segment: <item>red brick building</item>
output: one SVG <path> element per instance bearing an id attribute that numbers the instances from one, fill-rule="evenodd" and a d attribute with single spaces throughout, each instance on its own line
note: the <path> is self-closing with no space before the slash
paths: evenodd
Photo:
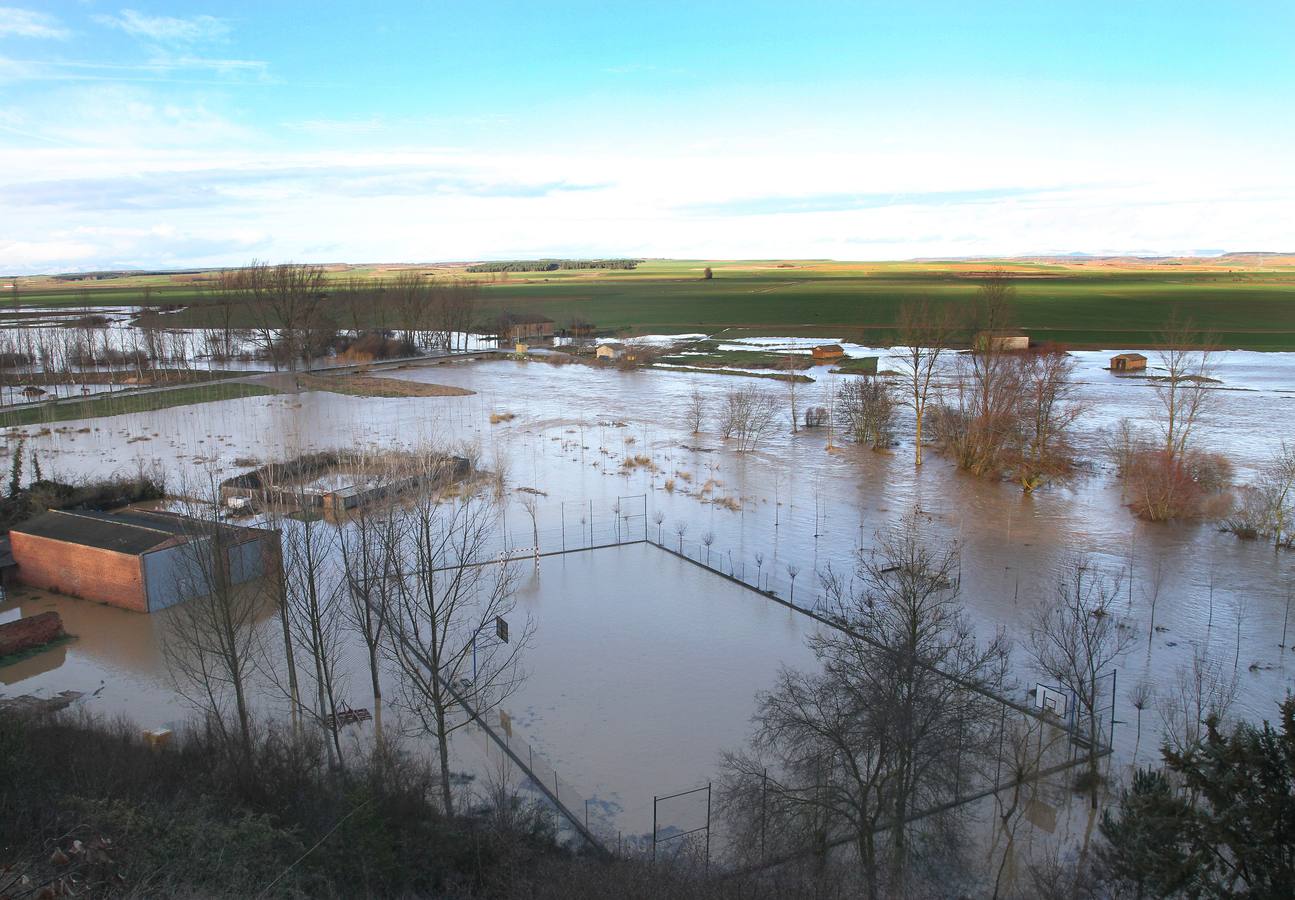
<path id="1" fill-rule="evenodd" d="M 171 513 L 128 510 L 116 513 L 49 511 L 10 529 L 11 550 L 16 566 L 16 581 L 28 585 L 141 612 L 153 612 L 189 598 L 210 593 L 207 582 L 217 570 L 234 585 L 260 576 L 278 561 L 277 533 L 264 529 L 216 525 Z M 212 563 L 213 547 L 221 554 L 219 571 Z"/>

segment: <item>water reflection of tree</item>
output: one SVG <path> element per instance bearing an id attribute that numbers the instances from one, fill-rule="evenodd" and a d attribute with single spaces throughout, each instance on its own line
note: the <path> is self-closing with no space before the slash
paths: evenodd
<path id="1" fill-rule="evenodd" d="M 956 551 L 924 541 L 912 520 L 878 536 L 877 549 L 857 561 L 862 591 L 845 590 L 842 579 L 826 579 L 824 586 L 833 615 L 845 629 L 824 629 L 809 640 L 823 670 L 814 674 L 783 669 L 774 688 L 760 695 L 749 749 L 726 754 L 721 806 L 740 839 L 734 842 L 756 858 L 807 851 L 824 854 L 828 844 L 847 834 L 856 849 L 861 892 L 870 898 L 903 894 L 915 851 L 929 852 L 957 831 L 950 816 L 914 816 L 953 799 L 994 753 L 1001 707 L 985 693 L 1002 684 L 1007 645 L 1001 634 L 980 645 L 960 607 Z"/>

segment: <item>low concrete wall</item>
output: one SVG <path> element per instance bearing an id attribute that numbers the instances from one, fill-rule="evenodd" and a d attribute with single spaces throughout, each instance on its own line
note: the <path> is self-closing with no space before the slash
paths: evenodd
<path id="1" fill-rule="evenodd" d="M 44 645 L 65 635 L 61 618 L 57 612 L 50 611 L 0 625 L 0 657 L 6 656 Z"/>

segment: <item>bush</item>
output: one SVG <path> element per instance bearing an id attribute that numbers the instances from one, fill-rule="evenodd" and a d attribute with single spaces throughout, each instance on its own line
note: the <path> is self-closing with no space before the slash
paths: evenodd
<path id="1" fill-rule="evenodd" d="M 417 347 L 410 341 L 398 339 L 375 332 L 369 332 L 340 347 L 339 358 L 354 362 L 364 362 L 411 356 L 417 354 Z"/>
<path id="2" fill-rule="evenodd" d="M 494 875 L 560 852 L 537 815 L 510 795 L 508 816 L 478 814 L 447 821 L 431 802 L 435 777 L 425 765 L 394 750 L 379 757 L 349 760 L 346 771 L 329 770 L 319 734 L 296 738 L 270 729 L 257 736 L 250 760 L 230 754 L 213 733 L 196 730 L 179 736 L 172 745 L 155 751 L 143 745 L 132 725 L 72 717 L 20 718 L 0 712 L 0 769 L 13 781 L 0 795 L 0 868 L 9 864 L 43 878 L 57 876 L 64 867 L 95 896 L 123 895 L 229 897 L 255 896 L 277 879 L 275 896 L 438 896 L 473 893 Z M 97 866 L 75 856 L 73 839 L 103 848 L 110 865 Z M 69 861 L 51 858 L 52 847 L 59 847 Z"/>
<path id="3" fill-rule="evenodd" d="M 1161 450 L 1142 449 L 1132 453 L 1123 475 L 1126 493 L 1136 515 L 1151 521 L 1166 521 L 1174 519 L 1219 519 L 1228 514 L 1232 499 L 1224 492 L 1230 483 L 1231 465 L 1223 456 L 1190 450 L 1175 456 Z"/>
<path id="4" fill-rule="evenodd" d="M 0 531 L 6 532 L 16 525 L 49 509 L 77 509 L 108 510 L 139 502 L 165 498 L 165 484 L 160 473 L 141 472 L 134 475 L 73 484 L 46 479 L 34 482 L 14 495 L 0 500 Z"/>

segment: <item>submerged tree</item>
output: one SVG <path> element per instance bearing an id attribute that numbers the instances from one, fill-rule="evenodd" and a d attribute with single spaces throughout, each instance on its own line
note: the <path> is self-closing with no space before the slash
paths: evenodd
<path id="1" fill-rule="evenodd" d="M 1078 397 L 1078 386 L 1074 379 L 1076 360 L 1060 349 L 1047 349 L 1023 356 L 1020 361 L 1021 372 L 1019 425 L 1012 469 L 1015 478 L 1027 492 L 1032 491 L 1047 480 L 1066 474 L 1073 464 L 1070 439 L 1074 424 L 1086 409 Z"/>
<path id="2" fill-rule="evenodd" d="M 738 452 L 748 452 L 756 449 L 770 435 L 776 422 L 778 409 L 777 401 L 772 394 L 757 387 L 730 388 L 726 393 L 720 411 L 720 430 L 726 440 L 731 439 L 735 441 Z"/>
<path id="3" fill-rule="evenodd" d="M 1183 456 L 1189 448 L 1200 418 L 1214 405 L 1217 395 L 1210 387 L 1214 368 L 1214 349 L 1209 337 L 1197 331 L 1190 320 L 1181 319 L 1175 310 L 1165 330 L 1158 338 L 1159 348 L 1157 359 L 1165 373 L 1154 382 L 1154 390 L 1162 408 L 1158 423 L 1163 439 L 1163 451 L 1167 460 L 1173 461 Z"/>
<path id="4" fill-rule="evenodd" d="M 856 443 L 876 449 L 888 446 L 891 441 L 895 402 L 893 389 L 886 380 L 877 376 L 863 376 L 844 382 L 838 390 L 835 406 L 841 419 L 842 426 Z"/>
<path id="5" fill-rule="evenodd" d="M 839 579 L 824 583 L 838 628 L 824 629 L 808 641 L 822 667 L 818 673 L 782 669 L 774 688 L 760 696 L 749 750 L 726 754 L 722 807 L 746 848 L 771 839 L 775 852 L 825 851 L 828 844 L 849 840 L 857 850 L 864 896 L 879 897 L 902 893 L 915 833 L 933 834 L 940 817 L 915 817 L 954 797 L 995 748 L 999 706 L 989 693 L 1001 683 L 1007 647 L 1001 634 L 985 645 L 978 644 L 959 602 L 956 552 L 926 543 L 911 520 L 879 537 L 878 551 L 860 557 L 857 575 L 864 585 L 862 592 L 846 591 Z"/>
<path id="6" fill-rule="evenodd" d="M 510 622 L 507 643 L 495 636 L 496 621 L 508 618 L 516 609 L 512 571 L 507 563 L 492 560 L 499 510 L 487 497 L 445 499 L 424 494 L 404 511 L 400 537 L 400 556 L 406 567 L 394 580 L 393 605 L 388 617 L 390 655 L 401 671 L 405 705 L 436 743 L 440 768 L 443 809 L 453 815 L 449 759 L 449 736 L 471 720 L 465 701 L 479 717 L 496 707 L 521 686 L 523 675 L 519 662 L 534 629 L 530 619 Z"/>
<path id="7" fill-rule="evenodd" d="M 206 498 L 188 500 L 185 511 L 191 523 L 175 571 L 175 589 L 182 601 L 166 616 L 167 632 L 162 651 L 177 692 L 205 716 L 227 745 L 234 747 L 246 758 L 250 758 L 252 747 L 251 680 L 260 657 L 256 626 L 266 606 L 266 595 L 255 583 L 235 584 L 229 572 L 229 551 L 234 544 L 234 531 L 220 522 L 220 495 L 213 480 L 206 491 L 191 486 L 185 490 L 186 496 Z M 268 567 L 278 568 L 278 558 L 264 559 Z"/>
<path id="8" fill-rule="evenodd" d="M 283 600 L 292 642 L 309 664 L 308 677 L 313 679 L 314 691 L 309 703 L 301 696 L 295 683 L 290 684 L 289 691 L 307 717 L 330 735 L 330 753 L 340 765 L 345 764 L 339 734 L 339 693 L 342 687 L 340 670 L 344 624 L 344 587 L 335 564 L 337 532 L 317 517 L 307 514 L 300 519 L 282 522 L 283 568 Z M 298 502 L 304 508 L 305 492 L 298 491 Z"/>
<path id="9" fill-rule="evenodd" d="M 698 385 L 694 384 L 688 397 L 687 414 L 687 425 L 691 434 L 699 434 L 702 430 L 705 421 L 707 410 L 707 404 L 705 396 Z"/>
<path id="10" fill-rule="evenodd" d="M 952 343 L 956 329 L 948 306 L 937 307 L 925 300 L 904 302 L 900 307 L 897 321 L 898 345 L 893 364 L 899 375 L 899 381 L 905 402 L 913 410 L 915 417 L 915 437 L 914 464 L 921 466 L 926 415 L 941 367 L 942 356 Z"/>
<path id="11" fill-rule="evenodd" d="M 1132 632 L 1120 628 L 1113 611 L 1121 589 L 1120 576 L 1108 577 L 1080 556 L 1065 565 L 1059 576 L 1055 601 L 1037 608 L 1028 650 L 1040 672 L 1070 692 L 1079 708 L 1079 721 L 1086 726 L 1091 807 L 1097 810 L 1100 784 L 1098 768 L 1102 743 L 1102 728 L 1099 718 L 1107 702 L 1115 702 L 1110 679 L 1116 663 L 1133 641 Z"/>

